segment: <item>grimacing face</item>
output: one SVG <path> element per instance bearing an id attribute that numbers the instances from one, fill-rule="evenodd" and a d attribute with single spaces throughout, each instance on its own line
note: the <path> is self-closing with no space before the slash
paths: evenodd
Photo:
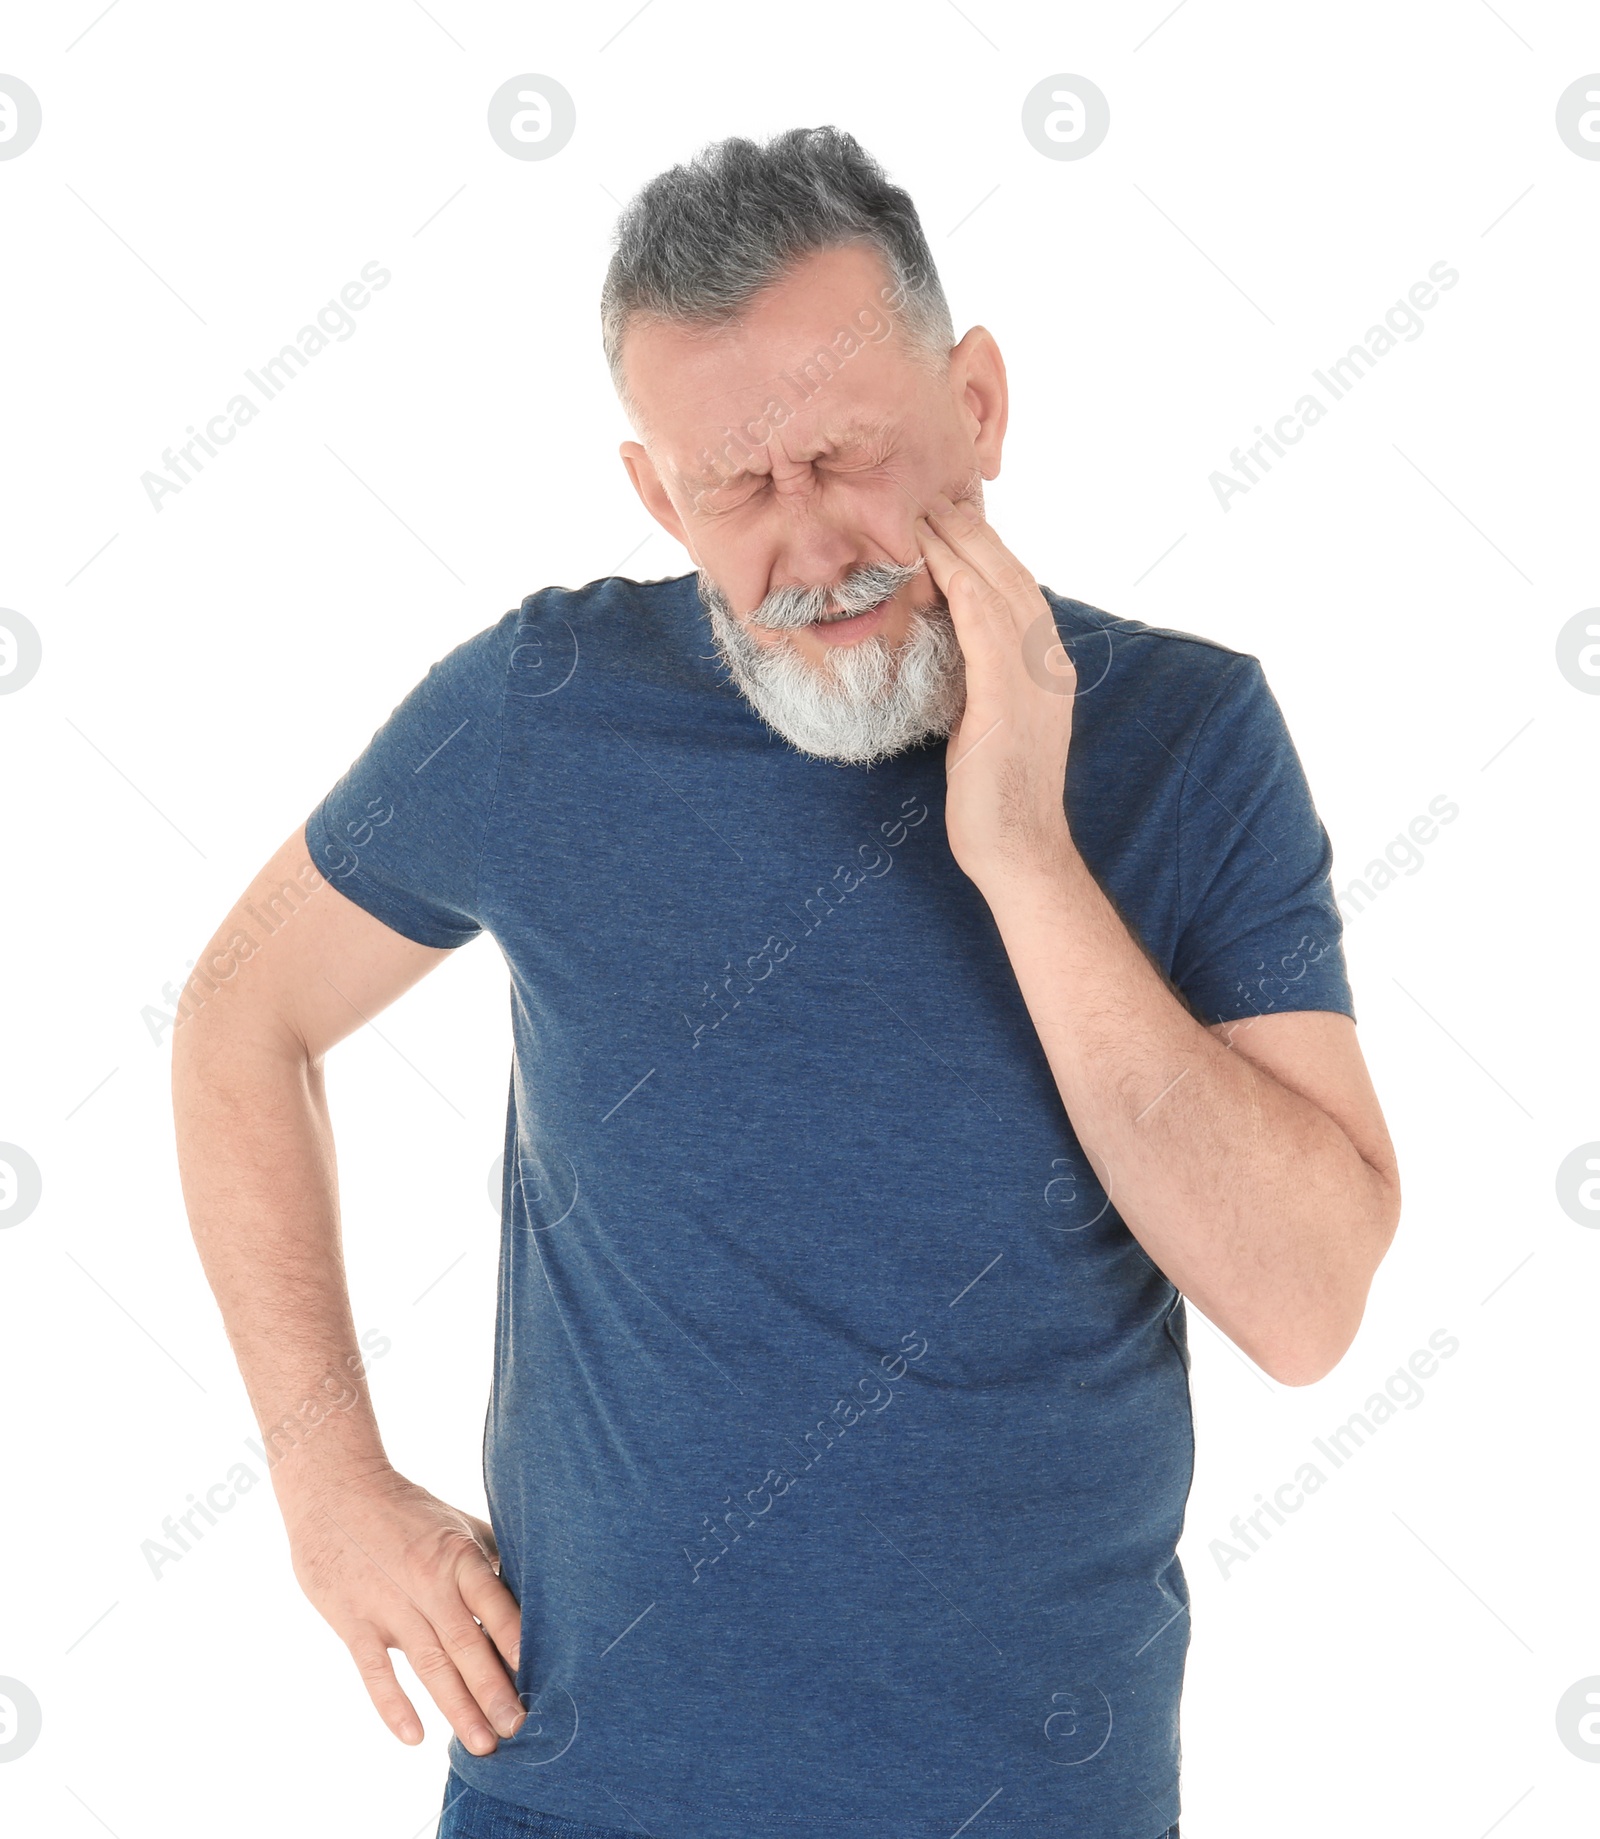
<path id="1" fill-rule="evenodd" d="M 706 329 L 641 317 L 625 333 L 621 362 L 645 440 L 623 442 L 620 455 L 650 515 L 682 544 L 751 647 L 782 648 L 821 678 L 853 675 L 842 649 L 894 650 L 912 633 L 918 607 L 948 623 L 948 613 L 922 562 L 913 524 L 935 493 L 981 501 L 981 481 L 998 476 L 1007 409 L 1005 371 L 995 340 L 982 326 L 967 331 L 942 367 L 905 339 L 895 293 L 876 249 L 854 242 L 806 257 L 751 302 L 734 326 Z M 833 592 L 860 570 L 884 564 L 917 569 L 876 605 L 844 618 Z M 763 606 L 779 595 L 771 627 L 751 621 Z M 854 673 L 875 687 L 881 672 Z M 792 590 L 822 590 L 809 602 Z"/>

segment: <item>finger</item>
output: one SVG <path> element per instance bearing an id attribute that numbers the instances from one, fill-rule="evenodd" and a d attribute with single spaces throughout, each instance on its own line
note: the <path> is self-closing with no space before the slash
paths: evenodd
<path id="1" fill-rule="evenodd" d="M 926 519 L 919 518 L 914 526 L 914 532 L 927 564 L 929 574 L 943 595 L 960 631 L 972 617 L 972 603 L 982 591 L 982 583 Z"/>
<path id="2" fill-rule="evenodd" d="M 465 1514 L 463 1516 L 494 1569 L 498 1572 L 500 1567 L 500 1557 L 496 1540 L 490 1524 L 471 1515 Z"/>
<path id="3" fill-rule="evenodd" d="M 463 1565 L 458 1577 L 458 1584 L 463 1602 L 482 1627 L 514 1674 L 519 1664 L 521 1632 L 521 1613 L 515 1598 L 498 1575 L 485 1564 L 479 1566 L 469 1562 Z"/>
<path id="4" fill-rule="evenodd" d="M 929 576 L 948 600 L 952 590 L 952 577 L 959 565 L 959 559 L 924 517 L 920 516 L 914 521 L 913 532 L 927 566 Z"/>
<path id="5" fill-rule="evenodd" d="M 998 587 L 974 541 L 974 527 L 968 515 L 955 515 L 948 499 L 937 496 L 924 514 L 923 522 L 939 539 L 953 556 L 970 570 L 986 589 L 998 592 Z"/>
<path id="6" fill-rule="evenodd" d="M 1002 541 L 980 511 L 968 500 L 952 505 L 948 499 L 937 498 L 929 516 L 951 547 L 1009 602 L 1014 622 L 1020 625 L 1033 617 L 1038 609 L 1031 604 L 1039 592 L 1037 581 Z"/>
<path id="7" fill-rule="evenodd" d="M 945 598 L 964 650 L 972 646 L 990 646 L 1001 642 L 1012 629 L 1012 617 L 1002 594 L 969 564 L 930 523 L 920 520 L 915 528 L 931 571 Z"/>
<path id="8" fill-rule="evenodd" d="M 465 1682 L 440 1634 L 424 1616 L 407 1617 L 397 1625 L 391 1640 L 400 1646 L 417 1678 L 467 1749 L 477 1755 L 487 1755 L 497 1747 L 497 1737 L 483 1710 Z"/>
<path id="9" fill-rule="evenodd" d="M 498 1735 L 511 1737 L 526 1715 L 504 1661 L 488 1633 L 474 1620 L 460 1592 L 452 1590 L 449 1600 L 430 1610 L 430 1618 L 473 1699 Z"/>
<path id="10" fill-rule="evenodd" d="M 346 1643 L 375 1708 L 384 1722 L 401 1741 L 413 1745 L 423 1741 L 424 1730 L 415 1708 L 396 1677 L 385 1640 L 371 1623 L 362 1623 L 346 1639 Z"/>

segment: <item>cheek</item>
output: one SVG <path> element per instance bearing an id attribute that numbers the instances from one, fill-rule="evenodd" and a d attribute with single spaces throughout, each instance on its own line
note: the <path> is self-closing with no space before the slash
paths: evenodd
<path id="1" fill-rule="evenodd" d="M 905 466 L 853 487 L 848 506 L 849 526 L 854 533 L 871 541 L 873 545 L 904 561 L 921 554 L 914 535 L 914 523 L 938 488 L 935 473 Z"/>
<path id="2" fill-rule="evenodd" d="M 730 603 L 747 638 L 764 647 L 773 648 L 785 643 L 784 636 L 749 624 L 741 617 L 758 606 L 770 591 L 777 563 L 763 540 L 755 535 L 729 542 L 724 531 L 716 544 L 701 544 L 698 563 L 712 578 Z"/>
<path id="3" fill-rule="evenodd" d="M 752 519 L 736 531 L 728 526 L 689 528 L 691 554 L 697 565 L 705 570 L 728 597 L 736 609 L 744 610 L 757 605 L 769 589 L 775 558 L 767 536 Z"/>

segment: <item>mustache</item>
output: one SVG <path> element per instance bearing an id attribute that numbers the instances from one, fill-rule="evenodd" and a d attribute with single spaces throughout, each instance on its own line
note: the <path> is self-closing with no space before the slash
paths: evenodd
<path id="1" fill-rule="evenodd" d="M 791 630 L 806 626 L 832 613 L 853 614 L 867 611 L 925 571 L 926 563 L 921 558 L 914 564 L 872 563 L 853 572 L 837 587 L 811 587 L 787 586 L 774 589 L 748 617 L 749 623 L 770 630 Z"/>

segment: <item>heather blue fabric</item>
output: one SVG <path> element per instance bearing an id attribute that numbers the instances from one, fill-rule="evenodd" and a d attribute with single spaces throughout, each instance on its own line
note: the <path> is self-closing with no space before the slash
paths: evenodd
<path id="1" fill-rule="evenodd" d="M 642 1828 L 603 1828 L 536 1812 L 490 1797 L 466 1785 L 452 1768 L 448 1773 L 439 1822 L 433 1839 L 640 1839 Z M 1181 1839 L 1178 1824 L 1173 1824 L 1158 1839 Z M 653 1839 L 672 1839 L 672 1835 L 655 1834 Z"/>
<path id="2" fill-rule="evenodd" d="M 508 1108 L 496 1360 L 484 1447 L 487 1494 L 507 1581 L 522 1606 L 525 1728 L 486 1759 L 450 1745 L 459 1778 L 491 1800 L 591 1828 L 644 1830 L 671 1839 L 1014 1839 L 1158 1839 L 1178 1817 L 1179 1696 L 1188 1637 L 1187 1590 L 1176 1558 L 1193 1454 L 1184 1305 L 1111 1207 L 1077 1144 L 984 899 L 956 867 L 943 834 L 944 743 L 924 745 L 868 770 L 805 758 L 767 731 L 718 666 L 692 577 L 545 590 L 447 653 L 397 707 L 306 823 L 312 858 L 341 892 L 408 938 L 441 947 L 492 933 L 508 964 L 515 1057 Z M 1329 879 L 1331 852 L 1277 705 L 1254 657 L 1049 595 L 1079 677 L 1065 804 L 1078 846 L 1146 951 L 1204 1022 L 1308 1008 L 1353 1013 Z"/>

